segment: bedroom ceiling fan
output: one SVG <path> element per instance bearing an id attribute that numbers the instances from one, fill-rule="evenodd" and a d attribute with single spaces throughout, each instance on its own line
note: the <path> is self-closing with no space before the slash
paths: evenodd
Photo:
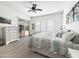
<path id="1" fill-rule="evenodd" d="M 31 11 L 36 13 L 36 11 L 42 11 L 42 9 L 37 8 L 37 4 L 32 4 L 32 7 L 25 6 L 30 9 L 28 12 L 32 12 Z"/>

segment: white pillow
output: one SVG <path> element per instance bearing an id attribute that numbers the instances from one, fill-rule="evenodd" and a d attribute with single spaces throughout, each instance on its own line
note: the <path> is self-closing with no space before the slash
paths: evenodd
<path id="1" fill-rule="evenodd" d="M 76 33 L 72 32 L 67 32 L 62 35 L 62 39 L 66 40 L 70 40 L 69 41 L 73 39 L 76 35 Z"/>

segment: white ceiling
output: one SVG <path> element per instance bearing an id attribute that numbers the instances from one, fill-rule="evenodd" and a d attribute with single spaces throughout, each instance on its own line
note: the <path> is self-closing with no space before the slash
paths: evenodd
<path id="1" fill-rule="evenodd" d="M 37 16 L 46 14 L 53 13 L 61 11 L 63 11 L 65 8 L 66 7 L 74 1 L 35 1 L 31 2 L 27 1 L 4 1 L 6 2 L 1 2 L 1 4 L 3 4 L 13 9 L 18 11 L 19 12 L 24 13 L 32 17 L 33 16 Z M 32 6 L 32 3 L 36 3 L 37 4 L 37 8 L 39 8 L 43 10 L 44 11 L 37 11 L 37 13 L 29 12 L 27 11 L 31 9 L 28 8 L 24 6 Z"/>

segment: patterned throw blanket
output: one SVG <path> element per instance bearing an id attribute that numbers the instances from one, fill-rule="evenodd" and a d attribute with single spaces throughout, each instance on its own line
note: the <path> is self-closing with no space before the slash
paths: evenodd
<path id="1" fill-rule="evenodd" d="M 38 38 L 31 37 L 29 43 L 29 47 L 40 48 L 41 48 L 41 40 L 42 39 Z"/>
<path id="2" fill-rule="evenodd" d="M 41 48 L 42 44 L 41 46 L 43 40 L 43 36 L 44 37 L 46 36 L 44 35 L 48 33 L 39 33 L 40 34 L 36 34 L 31 37 L 30 42 L 30 46 L 32 46 L 36 48 Z"/>
<path id="3" fill-rule="evenodd" d="M 51 51 L 55 54 L 59 54 L 60 48 L 60 42 L 59 38 L 55 38 L 55 40 L 51 41 Z"/>

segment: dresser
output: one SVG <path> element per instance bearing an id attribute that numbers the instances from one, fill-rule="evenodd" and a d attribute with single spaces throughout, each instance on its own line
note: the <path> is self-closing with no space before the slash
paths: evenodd
<path id="1" fill-rule="evenodd" d="M 3 30 L 4 35 L 3 33 L 4 37 L 2 38 L 4 39 L 3 42 L 4 43 L 7 45 L 8 44 L 11 42 L 18 40 L 19 40 L 19 31 L 18 27 L 10 26 L 6 27 L 3 28 L 4 32 Z"/>

